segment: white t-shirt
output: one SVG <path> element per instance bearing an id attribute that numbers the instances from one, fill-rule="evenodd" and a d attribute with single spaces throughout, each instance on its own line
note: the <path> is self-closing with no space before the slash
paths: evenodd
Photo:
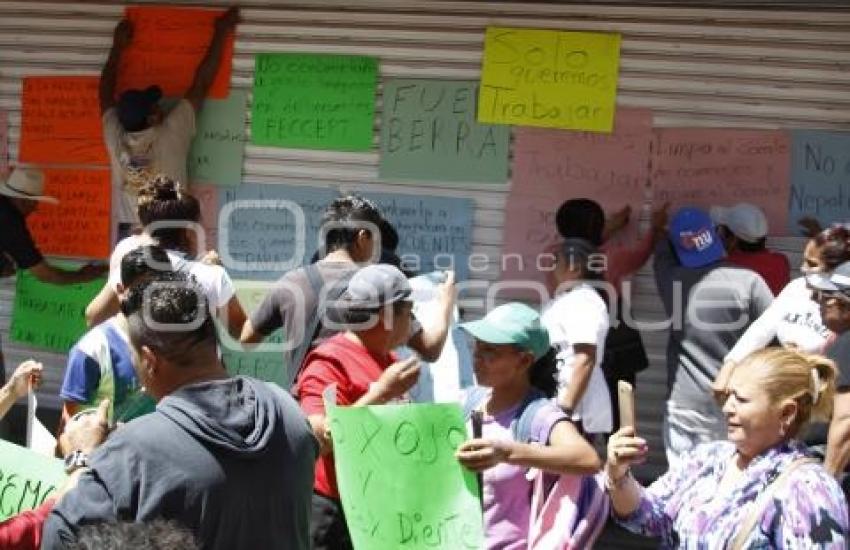
<path id="1" fill-rule="evenodd" d="M 608 311 L 605 302 L 591 286 L 582 283 L 572 289 L 559 295 L 553 300 L 544 306 L 541 321 L 548 331 L 551 344 L 557 351 L 559 392 L 563 393 L 571 378 L 575 353 L 573 345 L 580 344 L 596 345 L 596 361 L 584 395 L 579 401 L 574 410 L 574 419 L 580 418 L 585 431 L 589 433 L 606 433 L 612 431 L 613 423 L 609 391 L 600 365 L 605 351 L 605 342 L 610 323 Z"/>
<path id="2" fill-rule="evenodd" d="M 735 345 L 725 357 L 725 361 L 740 361 L 753 352 L 768 346 L 774 337 L 784 346 L 794 346 L 801 351 L 808 353 L 822 353 L 831 332 L 823 325 L 819 305 L 811 299 L 811 291 L 807 288 L 804 276 L 789 282 L 764 313 L 751 324 Z"/>
<path id="3" fill-rule="evenodd" d="M 200 262 L 186 259 L 183 253 L 169 250 L 167 253 L 174 270 L 182 270 L 193 276 L 202 289 L 209 304 L 211 313 L 215 314 L 217 310 L 226 305 L 235 294 L 235 288 L 229 275 L 221 266 L 204 264 Z M 130 235 L 120 241 L 116 246 L 110 258 L 110 266 L 107 285 L 116 290 L 121 277 L 120 268 L 122 259 L 126 254 L 140 246 L 154 244 L 153 240 L 148 234 Z"/>
<path id="4" fill-rule="evenodd" d="M 188 188 L 187 159 L 195 132 L 195 109 L 188 100 L 181 99 L 168 113 L 160 124 L 137 132 L 126 132 L 118 119 L 116 108 L 110 108 L 103 115 L 102 121 L 104 140 L 110 156 L 112 174 L 113 206 L 117 223 L 138 223 L 136 207 L 136 193 L 142 179 L 151 175 L 164 174 L 178 181 Z"/>

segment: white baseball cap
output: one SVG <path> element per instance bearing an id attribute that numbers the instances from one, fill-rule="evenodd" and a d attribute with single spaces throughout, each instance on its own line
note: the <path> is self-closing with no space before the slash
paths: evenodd
<path id="1" fill-rule="evenodd" d="M 759 207 L 749 203 L 739 203 L 730 207 L 712 207 L 709 214 L 716 225 L 725 225 L 738 238 L 749 243 L 755 243 L 767 236 L 768 232 L 768 223 L 765 214 Z"/>
<path id="2" fill-rule="evenodd" d="M 16 167 L 6 181 L 0 184 L 0 195 L 16 198 L 58 204 L 58 199 L 48 196 L 43 196 L 44 186 L 44 175 L 41 170 L 33 168 Z"/>
<path id="3" fill-rule="evenodd" d="M 806 281 L 809 287 L 818 290 L 844 293 L 850 295 L 850 260 L 839 265 L 829 272 L 811 274 L 806 277 Z"/>

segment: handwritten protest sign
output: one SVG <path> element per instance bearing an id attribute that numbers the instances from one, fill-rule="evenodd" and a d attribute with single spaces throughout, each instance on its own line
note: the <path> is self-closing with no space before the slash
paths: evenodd
<path id="1" fill-rule="evenodd" d="M 804 216 L 815 217 L 823 227 L 836 222 L 845 223 L 850 219 L 850 133 L 796 130 L 791 133 L 792 139 L 790 209 L 788 224 L 788 232 L 796 235 L 799 231 L 797 220 Z"/>
<path id="2" fill-rule="evenodd" d="M 219 187 L 212 185 L 200 184 L 196 184 L 191 186 L 191 194 L 197 198 L 200 204 L 201 214 L 201 224 L 204 230 L 207 250 L 218 250 L 218 223 L 219 201 Z"/>
<path id="3" fill-rule="evenodd" d="M 93 258 L 105 259 L 110 255 L 110 171 L 105 169 L 45 169 L 45 194 L 59 199 L 59 204 L 42 203 L 36 211 L 27 218 L 27 224 L 42 253 L 54 256 Z"/>
<path id="4" fill-rule="evenodd" d="M 55 285 L 43 282 L 25 270 L 19 270 L 17 274 L 16 289 L 10 331 L 10 340 L 65 354 L 86 330 L 84 309 L 105 284 L 105 277 L 85 283 L 69 285 Z"/>
<path id="5" fill-rule="evenodd" d="M 790 181 L 790 141 L 787 133 L 779 131 L 679 128 L 656 129 L 651 180 L 654 204 L 670 202 L 673 210 L 686 205 L 708 208 L 715 205 L 727 206 L 741 202 L 748 202 L 761 207 L 767 217 L 771 234 L 783 233 L 787 225 Z"/>
<path id="6" fill-rule="evenodd" d="M 354 545 L 358 550 L 409 549 L 480 549 L 483 544 L 482 514 L 478 498 L 478 483 L 475 474 L 462 467 L 454 456 L 454 451 L 466 438 L 466 430 L 458 404 L 408 404 L 361 407 L 328 407 L 334 446 L 334 459 L 338 483 L 348 526 Z"/>
<path id="7" fill-rule="evenodd" d="M 46 498 L 63 484 L 66 478 L 63 461 L 43 456 L 36 452 L 5 441 L 0 440 L 0 522 L 21 512 L 36 508 L 42 504 Z"/>
<path id="8" fill-rule="evenodd" d="M 6 174 L 9 169 L 8 160 L 9 162 L 8 149 L 8 113 L 4 110 L 0 110 L 0 175 Z"/>
<path id="9" fill-rule="evenodd" d="M 376 58 L 353 56 L 298 54 L 258 54 L 256 58 L 253 97 L 252 124 L 252 140 L 255 144 L 285 147 L 363 151 L 371 149 L 373 137 L 374 112 L 378 63 Z"/>
<path id="10" fill-rule="evenodd" d="M 233 375 L 244 375 L 276 383 L 284 387 L 287 379 L 286 374 L 286 367 L 283 361 L 283 339 L 282 330 L 278 329 L 266 338 L 262 343 L 247 349 L 231 339 L 220 339 L 220 345 L 222 360 L 228 371 Z M 234 281 L 236 286 L 238 299 L 249 316 L 258 308 L 272 287 L 268 281 Z"/>
<path id="11" fill-rule="evenodd" d="M 98 96 L 99 76 L 30 76 L 23 78 L 22 116 L 21 138 L 19 156 L 20 162 L 35 163 L 108 164 L 109 160 L 102 135 L 102 127 Z"/>
<path id="12" fill-rule="evenodd" d="M 331 189 L 304 186 L 246 184 L 233 188 L 222 188 L 219 192 L 219 253 L 231 274 L 238 274 L 239 278 L 267 280 L 279 278 L 284 272 L 302 265 L 308 261 L 319 247 L 319 229 L 324 208 L 339 194 Z"/>
<path id="13" fill-rule="evenodd" d="M 543 283 L 546 274 L 541 268 L 548 264 L 539 256 L 551 246 L 560 241 L 555 224 L 555 212 L 565 200 L 573 198 L 590 198 L 599 203 L 609 214 L 626 206 L 633 206 L 635 219 L 645 196 L 649 173 L 650 149 L 652 138 L 652 113 L 647 110 L 619 109 L 612 134 L 604 134 L 532 128 L 515 129 L 514 158 L 511 192 L 506 203 L 503 255 L 520 255 L 522 262 L 504 261 L 502 280 L 529 280 Z M 619 237 L 623 242 L 633 242 L 637 235 L 638 225 L 635 220 L 627 226 Z"/>
<path id="14" fill-rule="evenodd" d="M 384 193 L 369 193 L 368 197 L 376 203 L 388 221 L 392 223 L 398 232 L 400 240 L 397 252 L 405 266 L 415 272 L 420 273 L 451 269 L 455 270 L 459 281 L 468 278 L 469 264 L 472 242 L 472 220 L 474 209 L 474 202 L 470 199 Z"/>
<path id="15" fill-rule="evenodd" d="M 214 22 L 225 10 L 217 10 L 155 6 L 127 7 L 125 13 L 133 28 L 133 35 L 129 45 L 122 54 L 118 72 L 117 89 L 119 93 L 131 88 L 142 89 L 158 84 L 165 96 L 178 97 L 183 96 L 192 83 L 195 73 L 209 46 L 214 32 Z M 229 92 L 234 40 L 232 32 L 225 40 L 220 63 L 207 96 L 215 98 L 226 98 Z"/>
<path id="16" fill-rule="evenodd" d="M 610 132 L 613 126 L 619 62 L 620 34 L 613 34 L 488 27 L 486 31 L 478 112 L 478 122 Z"/>
<path id="17" fill-rule="evenodd" d="M 247 106 L 247 92 L 240 90 L 233 90 L 227 99 L 205 101 L 196 125 L 196 132 L 188 158 L 189 177 L 192 182 L 226 186 L 237 186 L 241 181 L 244 146 L 247 139 L 245 129 L 245 121 Z"/>
<path id="18" fill-rule="evenodd" d="M 475 119 L 478 83 L 470 81 L 459 81 L 412 79 L 394 79 L 385 83 L 383 90 L 383 114 L 380 175 L 384 179 L 408 179 L 505 183 L 508 173 L 508 150 L 510 130 L 507 126 L 478 124 Z"/>

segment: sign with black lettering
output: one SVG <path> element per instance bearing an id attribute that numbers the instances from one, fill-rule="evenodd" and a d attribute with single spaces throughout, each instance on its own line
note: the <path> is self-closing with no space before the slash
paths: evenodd
<path id="1" fill-rule="evenodd" d="M 816 218 L 824 228 L 833 223 L 846 223 L 850 217 L 850 133 L 829 131 L 799 130 L 792 132 L 791 181 L 790 200 L 789 231 L 793 234 L 798 233 L 797 220 L 805 216 Z"/>
<path id="2" fill-rule="evenodd" d="M 485 125 L 476 122 L 476 106 L 478 94 L 478 83 L 470 81 L 458 81 L 415 79 L 396 79 L 386 82 L 383 91 L 383 113 L 380 168 L 380 178 L 387 180 L 414 180 L 506 183 L 508 174 L 508 152 L 510 129 L 503 125 Z"/>
<path id="3" fill-rule="evenodd" d="M 608 133 L 612 131 L 614 116 L 619 64 L 620 35 L 613 33 L 574 32 L 496 27 L 488 27 L 486 31 L 478 112 L 478 122 L 583 130 Z"/>
<path id="4" fill-rule="evenodd" d="M 334 459 L 340 493 L 348 526 L 354 545 L 358 550 L 415 549 L 477 550 L 483 547 L 482 513 L 478 499 L 478 480 L 473 472 L 462 467 L 455 457 L 455 449 L 468 438 L 461 411 L 457 404 L 408 404 L 359 407 L 328 407 L 334 446 Z"/>
<path id="5" fill-rule="evenodd" d="M 51 493 L 62 486 L 66 478 L 62 461 L 41 455 L 34 451 L 0 440 L 0 522 L 24 511 L 34 509 L 41 505 Z"/>
<path id="6" fill-rule="evenodd" d="M 241 183 L 242 167 L 246 139 L 245 122 L 247 107 L 247 92 L 243 90 L 232 90 L 229 97 L 221 100 L 209 99 L 205 100 L 197 119 L 195 135 L 187 161 L 190 182 L 225 186 L 234 186 Z"/>
<path id="7" fill-rule="evenodd" d="M 303 54 L 257 54 L 255 62 L 251 135 L 253 144 L 296 148 L 365 151 L 372 148 L 373 126 L 378 63 L 375 57 Z"/>

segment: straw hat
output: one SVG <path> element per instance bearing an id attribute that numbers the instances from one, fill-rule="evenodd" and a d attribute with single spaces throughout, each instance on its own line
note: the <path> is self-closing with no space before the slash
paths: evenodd
<path id="1" fill-rule="evenodd" d="M 57 198 L 42 195 L 44 188 L 44 174 L 40 169 L 16 167 L 6 181 L 0 184 L 0 195 L 4 195 L 9 197 L 58 204 Z"/>

